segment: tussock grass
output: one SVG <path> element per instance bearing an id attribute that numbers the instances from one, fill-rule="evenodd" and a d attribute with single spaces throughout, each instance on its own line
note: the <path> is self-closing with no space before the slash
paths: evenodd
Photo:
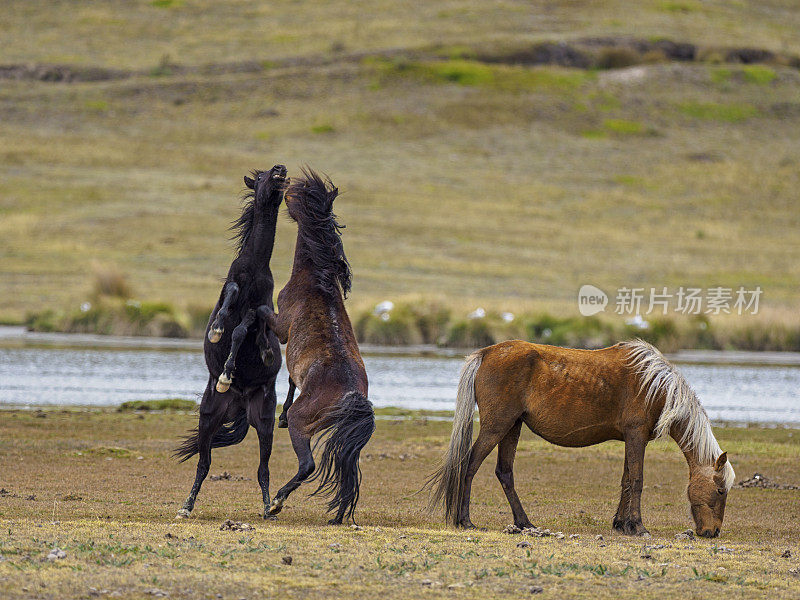
<path id="1" fill-rule="evenodd" d="M 194 464 L 178 464 L 169 456 L 177 438 L 197 421 L 194 415 L 47 410 L 43 419 L 27 411 L 7 411 L 0 420 L 0 527 L 0 593 L 5 598 L 93 596 L 92 588 L 126 599 L 168 593 L 170 598 L 223 597 L 257 597 L 267 590 L 273 595 L 324 597 L 341 593 L 356 598 L 520 597 L 536 586 L 552 597 L 635 598 L 730 595 L 745 598 L 791 598 L 800 593 L 800 580 L 789 572 L 798 565 L 797 491 L 732 489 L 722 536 L 714 540 L 678 541 L 673 536 L 690 525 L 685 496 L 687 467 L 675 444 L 651 443 L 646 459 L 643 517 L 654 538 L 632 539 L 611 534 L 609 524 L 617 503 L 623 460 L 622 444 L 610 443 L 584 449 L 557 448 L 523 431 L 515 467 L 517 489 L 534 524 L 579 537 L 563 540 L 506 535 L 500 532 L 511 520 L 507 503 L 493 472 L 493 454 L 482 467 L 473 486 L 472 518 L 487 531 L 456 531 L 443 526 L 439 516 L 424 513 L 425 495 L 416 493 L 441 456 L 449 438 L 450 423 L 426 419 L 419 413 L 400 411 L 406 419 L 380 421 L 362 460 L 364 477 L 357 518 L 361 529 L 326 526 L 322 500 L 308 498 L 303 487 L 294 493 L 276 522 L 263 522 L 256 473 L 258 451 L 254 434 L 236 447 L 214 450 L 211 475 L 228 471 L 233 477 L 206 481 L 192 519 L 178 522 L 172 520 L 194 478 Z M 798 431 L 783 429 L 717 429 L 716 433 L 742 479 L 757 471 L 785 483 L 797 483 Z M 286 431 L 277 429 L 271 466 L 272 492 L 294 473 L 297 465 Z M 220 531 L 224 519 L 251 523 L 254 531 Z M 54 546 L 65 550 L 66 558 L 50 561 L 45 558 Z M 75 448 L 101 449 L 77 454 Z M 780 557 L 788 548 L 792 558 Z"/>

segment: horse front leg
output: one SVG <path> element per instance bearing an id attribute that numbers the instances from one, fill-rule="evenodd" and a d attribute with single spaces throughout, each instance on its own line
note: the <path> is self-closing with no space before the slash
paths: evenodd
<path id="1" fill-rule="evenodd" d="M 217 382 L 216 387 L 217 392 L 222 393 L 227 392 L 231 385 L 233 371 L 235 367 L 235 362 L 239 349 L 245 338 L 248 330 L 255 320 L 255 312 L 252 310 L 248 310 L 241 322 L 233 329 L 232 338 L 231 351 L 224 365 L 223 371 L 220 375 Z"/>
<path id="2" fill-rule="evenodd" d="M 637 429 L 625 432 L 625 454 L 628 465 L 630 489 L 624 523 L 624 533 L 628 535 L 635 535 L 644 536 L 649 534 L 642 522 L 641 511 L 641 497 L 643 486 L 643 467 L 645 450 L 648 439 L 648 433 Z"/>
<path id="3" fill-rule="evenodd" d="M 265 366 L 270 366 L 274 359 L 274 352 L 269 342 L 268 332 L 269 328 L 265 316 L 270 310 L 267 305 L 261 305 L 256 310 L 256 315 L 258 319 L 258 334 L 256 338 L 256 343 L 260 351 L 261 358 Z"/>
<path id="4" fill-rule="evenodd" d="M 625 519 L 628 505 L 630 501 L 630 480 L 627 455 L 624 462 L 624 469 L 621 484 L 620 500 L 612 524 L 613 529 L 621 533 L 625 533 Z"/>
<path id="5" fill-rule="evenodd" d="M 284 323 L 284 319 L 280 319 L 280 315 L 266 305 L 260 305 L 257 310 L 257 315 L 259 319 L 263 320 L 267 327 L 274 332 L 281 344 L 286 344 L 288 341 L 288 323 Z"/>
<path id="6" fill-rule="evenodd" d="M 239 293 L 239 286 L 234 282 L 229 282 L 224 289 L 224 295 L 223 302 L 209 328 L 208 334 L 208 338 L 211 343 L 217 343 L 221 338 L 224 331 L 224 326 L 230 311 L 230 306 L 237 300 Z"/>
<path id="7" fill-rule="evenodd" d="M 287 412 L 293 402 L 296 389 L 295 384 L 290 375 L 289 380 L 289 388 L 286 400 L 283 405 L 281 414 L 278 419 L 278 428 L 288 428 Z"/>

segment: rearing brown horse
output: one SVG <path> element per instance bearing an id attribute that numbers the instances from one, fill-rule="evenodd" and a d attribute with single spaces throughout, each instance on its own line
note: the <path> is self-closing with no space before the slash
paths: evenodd
<path id="1" fill-rule="evenodd" d="M 469 513 L 472 478 L 493 448 L 499 446 L 496 473 L 511 507 L 515 524 L 522 529 L 531 525 L 514 488 L 513 464 L 522 423 L 547 441 L 561 446 L 582 447 L 610 440 L 625 440 L 625 461 L 620 501 L 613 522 L 614 529 L 631 536 L 648 534 L 642 523 L 640 506 L 643 483 L 643 463 L 646 444 L 653 438 L 671 436 L 684 452 L 689 468 L 688 496 L 698 535 L 716 538 L 722 525 L 727 495 L 736 475 L 714 437 L 707 415 L 687 381 L 653 346 L 639 340 L 599 350 L 570 349 L 517 341 L 505 342 L 479 350 L 467 358 L 459 383 L 452 437 L 443 465 L 428 482 L 435 487 L 430 507 L 443 503 L 447 520 L 460 527 L 474 528 Z M 480 411 L 480 431 L 475 443 L 471 444 L 475 403 Z"/>
<path id="2" fill-rule="evenodd" d="M 290 392 L 284 409 L 292 444 L 299 461 L 297 474 L 278 491 L 269 508 L 269 513 L 274 515 L 280 512 L 287 497 L 315 472 L 315 465 L 311 445 L 312 436 L 319 435 L 323 443 L 320 468 L 312 479 L 320 479 L 317 491 L 332 494 L 327 510 L 337 510 L 331 524 L 340 524 L 345 517 L 352 518 L 359 495 L 360 480 L 359 455 L 375 429 L 373 406 L 367 399 L 368 387 L 366 372 L 343 300 L 351 286 L 351 271 L 343 250 L 339 226 L 331 207 L 338 191 L 329 180 L 308 169 L 303 169 L 304 178 L 296 179 L 286 192 L 285 200 L 289 215 L 299 225 L 292 273 L 290 279 L 277 298 L 278 314 L 266 309 L 261 312 L 268 326 L 286 346 L 286 363 L 290 376 Z M 292 402 L 295 384 L 302 390 L 296 401 Z"/>

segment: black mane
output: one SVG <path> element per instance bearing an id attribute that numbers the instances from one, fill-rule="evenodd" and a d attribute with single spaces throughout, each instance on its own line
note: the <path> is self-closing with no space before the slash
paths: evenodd
<path id="1" fill-rule="evenodd" d="M 252 232 L 255 216 L 255 190 L 248 190 L 242 197 L 243 207 L 241 216 L 234 221 L 229 228 L 234 234 L 231 240 L 235 242 L 237 251 L 240 255 L 243 248 L 246 244 Z M 257 180 L 260 172 L 254 169 L 251 173 L 252 177 Z"/>
<path id="2" fill-rule="evenodd" d="M 304 176 L 293 181 L 285 195 L 294 200 L 289 207 L 289 216 L 298 223 L 298 240 L 303 242 L 298 244 L 296 252 L 300 258 L 310 263 L 318 280 L 318 288 L 323 292 L 332 294 L 339 290 L 346 298 L 351 288 L 352 275 L 349 263 L 344 253 L 340 230 L 345 228 L 336 221 L 336 216 L 332 211 L 332 204 L 338 194 L 338 190 L 327 176 L 322 176 L 306 167 L 301 169 Z"/>

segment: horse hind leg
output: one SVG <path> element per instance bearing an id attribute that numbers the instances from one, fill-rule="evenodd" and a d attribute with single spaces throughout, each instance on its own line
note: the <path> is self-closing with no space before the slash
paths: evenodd
<path id="1" fill-rule="evenodd" d="M 221 338 L 224 331 L 224 324 L 227 319 L 230 309 L 231 304 L 238 298 L 239 288 L 235 282 L 229 282 L 225 287 L 225 295 L 222 304 L 209 328 L 208 334 L 208 338 L 211 343 L 217 343 Z"/>
<path id="2" fill-rule="evenodd" d="M 515 526 L 524 529 L 532 526 L 516 492 L 514 484 L 513 466 L 522 424 L 521 418 L 512 427 L 498 445 L 497 467 L 495 473 L 504 491 L 512 511 Z"/>
<path id="3" fill-rule="evenodd" d="M 241 345 L 245 338 L 249 327 L 254 322 L 255 316 L 254 311 L 249 310 L 240 323 L 234 328 L 231 339 L 232 339 L 231 350 L 224 366 L 223 371 L 220 375 L 217 382 L 216 387 L 217 392 L 222 393 L 227 392 L 232 383 L 233 371 L 235 367 L 235 361 Z"/>
<path id="4" fill-rule="evenodd" d="M 290 415 L 289 424 L 289 432 L 293 447 L 298 459 L 298 470 L 294 477 L 277 492 L 269 507 L 268 513 L 271 515 L 277 515 L 282 509 L 283 505 L 289 494 L 302 484 L 302 482 L 312 475 L 316 467 L 311 448 L 311 436 L 301 432 L 297 426 L 296 419 Z"/>
<path id="5" fill-rule="evenodd" d="M 275 518 L 269 512 L 270 503 L 269 488 L 269 462 L 272 450 L 274 429 L 275 411 L 277 401 L 273 383 L 256 389 L 249 397 L 248 414 L 250 423 L 257 431 L 259 442 L 259 465 L 257 473 L 257 477 L 262 493 L 262 498 L 264 506 L 263 515 L 264 519 Z"/>
<path id="6" fill-rule="evenodd" d="M 466 529 L 474 529 L 475 527 L 470 518 L 470 511 L 469 511 L 472 481 L 482 463 L 489 454 L 494 448 L 505 436 L 508 430 L 502 431 L 491 431 L 487 428 L 481 427 L 477 438 L 471 449 L 468 467 L 465 475 L 464 488 L 461 504 L 458 510 L 456 521 L 457 526 Z"/>
<path id="7" fill-rule="evenodd" d="M 226 410 L 200 413 L 197 439 L 199 456 L 195 480 L 189 495 L 175 518 L 188 518 L 194 508 L 197 496 L 204 481 L 210 469 L 212 440 L 216 431 L 221 427 Z"/>

